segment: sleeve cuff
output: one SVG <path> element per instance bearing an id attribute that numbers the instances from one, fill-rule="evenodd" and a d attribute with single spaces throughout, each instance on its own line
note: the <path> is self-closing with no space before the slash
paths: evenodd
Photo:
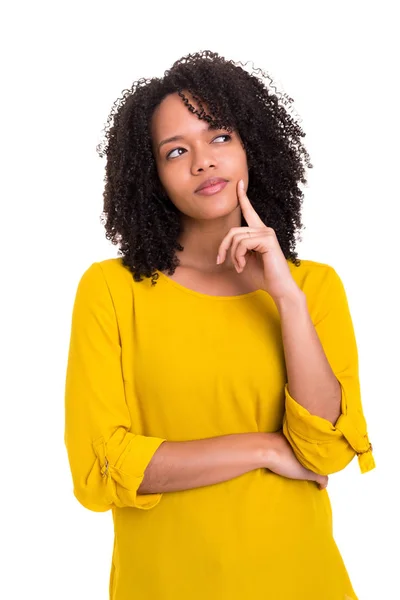
<path id="1" fill-rule="evenodd" d="M 376 464 L 372 453 L 373 447 L 369 440 L 367 433 L 363 434 L 358 429 L 354 420 L 350 418 L 348 414 L 341 414 L 335 425 L 336 430 L 340 431 L 356 453 L 361 473 L 364 473 L 375 468 Z"/>
<path id="2" fill-rule="evenodd" d="M 162 493 L 146 494 L 136 494 L 143 480 L 145 470 L 159 446 L 166 440 L 158 437 L 150 437 L 131 434 L 131 439 L 120 456 L 115 458 L 111 445 L 106 445 L 103 437 L 94 442 L 95 451 L 100 461 L 102 477 L 109 489 L 113 502 L 116 506 L 123 507 L 129 506 L 144 509 L 151 509 L 159 503 L 162 497 Z M 113 437 L 127 434 L 117 429 Z M 112 440 L 117 443 L 118 449 L 118 440 Z"/>
<path id="3" fill-rule="evenodd" d="M 288 388 L 287 382 L 285 388 L 285 402 L 287 425 L 292 431 L 307 442 L 319 444 L 324 443 L 334 443 L 344 437 L 357 455 L 359 465 L 361 474 L 371 470 L 376 467 L 372 451 L 372 446 L 370 442 L 366 431 L 363 431 L 362 424 L 365 421 L 363 417 L 359 419 L 359 424 L 356 418 L 348 414 L 345 392 L 341 384 L 342 394 L 341 413 L 335 425 L 323 418 L 317 415 L 313 415 L 304 407 L 297 402 L 289 393 Z"/>

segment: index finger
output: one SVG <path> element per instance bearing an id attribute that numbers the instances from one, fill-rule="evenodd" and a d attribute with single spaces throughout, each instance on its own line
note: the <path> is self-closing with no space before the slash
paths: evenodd
<path id="1" fill-rule="evenodd" d="M 244 180 L 239 180 L 237 188 L 239 201 L 242 211 L 247 223 L 251 227 L 256 227 L 265 226 L 264 222 L 261 219 L 253 207 L 245 191 L 244 186 Z"/>

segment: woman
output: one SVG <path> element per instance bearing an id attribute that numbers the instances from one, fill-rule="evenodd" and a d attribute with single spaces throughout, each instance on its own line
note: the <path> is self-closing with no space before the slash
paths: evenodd
<path id="1" fill-rule="evenodd" d="M 332 533 L 331 506 L 326 488 L 329 474 L 342 470 L 357 455 L 362 473 L 375 467 L 361 402 L 356 341 L 344 287 L 333 266 L 296 258 L 295 235 L 302 226 L 300 209 L 308 155 L 300 140 L 304 133 L 261 78 L 217 54 L 207 51 L 182 58 L 161 78 L 137 81 L 110 113 L 106 148 L 107 160 L 104 199 L 106 237 L 120 246 L 120 257 L 93 263 L 80 277 L 74 304 L 67 371 L 65 440 L 77 499 L 87 510 L 113 512 L 115 539 L 110 579 L 111 600 L 231 599 L 318 600 L 357 600 Z"/>

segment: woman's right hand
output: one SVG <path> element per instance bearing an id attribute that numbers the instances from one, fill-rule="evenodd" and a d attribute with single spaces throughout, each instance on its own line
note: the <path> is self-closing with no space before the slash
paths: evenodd
<path id="1" fill-rule="evenodd" d="M 326 488 L 328 484 L 328 476 L 317 474 L 306 468 L 300 463 L 295 455 L 291 446 L 284 435 L 282 431 L 266 433 L 266 438 L 265 467 L 275 473 L 288 478 L 315 481 L 321 490 Z"/>

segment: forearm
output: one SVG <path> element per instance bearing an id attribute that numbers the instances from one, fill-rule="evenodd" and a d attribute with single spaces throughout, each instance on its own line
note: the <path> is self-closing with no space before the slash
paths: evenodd
<path id="1" fill-rule="evenodd" d="M 160 493 L 165 492 L 178 491 L 206 486 L 229 480 L 255 469 L 265 467 L 266 447 L 269 433 L 256 432 L 252 433 L 234 434 L 204 439 L 179 442 L 163 442 L 155 453 L 145 472 L 144 478 L 138 490 L 138 494 Z"/>
<path id="2" fill-rule="evenodd" d="M 280 300 L 277 305 L 281 320 L 281 328 L 288 381 L 289 392 L 294 399 L 308 410 L 311 414 L 319 416 L 335 424 L 340 415 L 341 387 L 330 366 L 313 324 L 308 310 L 306 297 L 300 289 L 293 296 Z"/>

